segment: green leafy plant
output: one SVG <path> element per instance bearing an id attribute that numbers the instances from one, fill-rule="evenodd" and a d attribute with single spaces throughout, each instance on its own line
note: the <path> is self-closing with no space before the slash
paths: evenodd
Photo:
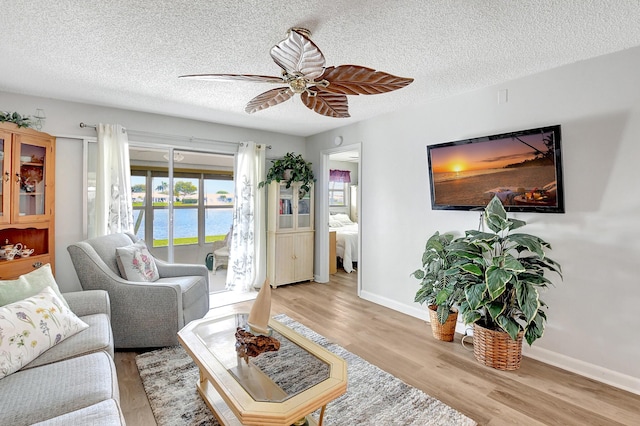
<path id="1" fill-rule="evenodd" d="M 463 294 L 463 288 L 458 279 L 459 271 L 455 264 L 456 257 L 447 250 L 454 240 L 454 236 L 450 234 L 440 234 L 436 232 L 427 241 L 422 257 L 422 267 L 410 274 L 420 281 L 420 288 L 416 293 L 414 301 L 424 304 L 437 306 L 437 315 L 439 323 L 444 324 L 449 316 L 453 311 L 453 306 Z"/>
<path id="2" fill-rule="evenodd" d="M 296 155 L 290 152 L 285 154 L 285 156 L 281 159 L 272 160 L 272 167 L 268 170 L 265 181 L 259 183 L 260 188 L 273 182 L 286 182 L 286 187 L 289 188 L 293 182 L 302 182 L 301 189 L 308 193 L 311 189 L 311 185 L 316 181 L 311 167 L 311 163 L 304 160 L 300 154 Z"/>
<path id="3" fill-rule="evenodd" d="M 528 234 L 510 232 L 525 225 L 524 221 L 508 218 L 505 210 L 498 197 L 494 197 L 484 210 L 484 220 L 487 226 L 492 232 L 466 231 L 464 237 L 454 240 L 448 248 L 448 252 L 455 258 L 454 265 L 459 270 L 458 281 L 464 285 L 464 294 L 458 301 L 463 321 L 467 324 L 476 323 L 492 330 L 504 331 L 515 341 L 520 330 L 524 332 L 524 336 L 529 345 L 542 336 L 546 321 L 545 304 L 540 297 L 540 290 L 553 283 L 545 276 L 545 271 L 557 273 L 562 278 L 560 265 L 545 254 L 551 248 L 550 244 L 538 237 Z"/>
<path id="4" fill-rule="evenodd" d="M 22 117 L 19 113 L 15 112 L 12 113 L 7 111 L 0 111 L 0 122 L 10 122 L 15 124 L 19 127 L 29 127 L 35 123 L 31 123 L 31 118 L 27 116 Z"/>

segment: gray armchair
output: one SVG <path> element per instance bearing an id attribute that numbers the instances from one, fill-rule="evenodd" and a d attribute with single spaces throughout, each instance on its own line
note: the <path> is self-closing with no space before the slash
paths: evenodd
<path id="1" fill-rule="evenodd" d="M 120 349 L 157 347 L 177 345 L 177 332 L 192 320 L 203 318 L 209 308 L 209 278 L 207 268 L 203 265 L 171 264 L 155 259 L 160 278 L 153 282 L 137 282 L 124 280 L 119 273 L 116 257 L 116 248 L 131 245 L 139 240 L 131 233 L 121 233 L 97 237 L 69 245 L 67 249 L 70 255 L 83 290 L 102 289 L 108 291 L 111 302 L 111 323 L 113 331 L 115 347 Z"/>

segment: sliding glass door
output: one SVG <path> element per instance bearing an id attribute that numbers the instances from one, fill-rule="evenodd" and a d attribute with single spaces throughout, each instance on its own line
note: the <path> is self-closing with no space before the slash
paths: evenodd
<path id="1" fill-rule="evenodd" d="M 134 233 L 145 242 L 154 256 L 168 262 L 206 264 L 206 255 L 212 251 L 212 242 L 223 239 L 231 228 L 233 212 L 234 194 L 233 170 L 234 166 L 234 155 L 176 149 L 161 144 L 139 143 L 130 141 L 130 149 L 132 201 L 134 214 Z M 86 231 L 89 238 L 95 236 L 95 195 L 97 160 L 97 143 L 87 141 L 86 152 L 87 200 Z"/>
<path id="2" fill-rule="evenodd" d="M 137 236 L 145 240 L 155 256 L 170 262 L 187 263 L 204 263 L 213 241 L 224 239 L 231 226 L 233 211 L 233 156 L 210 153 L 137 146 L 132 144 L 130 150 L 135 230 Z"/>

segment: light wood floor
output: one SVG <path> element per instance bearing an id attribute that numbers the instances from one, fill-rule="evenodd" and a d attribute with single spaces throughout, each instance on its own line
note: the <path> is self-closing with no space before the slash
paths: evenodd
<path id="1" fill-rule="evenodd" d="M 474 358 L 472 352 L 462 347 L 459 336 L 451 343 L 437 341 L 432 337 L 428 324 L 420 320 L 360 299 L 356 295 L 355 274 L 337 273 L 328 284 L 304 283 L 279 287 L 273 291 L 272 314 L 284 313 L 377 366 L 467 415 L 482 425 L 640 425 L 640 396 L 611 387 L 525 357 L 518 372 L 502 372 L 482 366 Z M 122 406 L 127 424 L 131 426 L 155 425 L 135 364 L 135 352 L 116 352 L 116 361 Z M 251 301 L 217 309 L 230 312 L 249 311 Z"/>

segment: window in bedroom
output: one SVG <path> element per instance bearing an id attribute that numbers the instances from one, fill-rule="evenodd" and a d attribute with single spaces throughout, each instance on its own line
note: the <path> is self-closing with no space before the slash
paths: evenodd
<path id="1" fill-rule="evenodd" d="M 331 169 L 329 179 L 329 206 L 336 207 L 348 206 L 348 186 L 351 181 L 350 176 L 350 171 Z"/>
<path id="2" fill-rule="evenodd" d="M 346 190 L 347 184 L 342 182 L 329 182 L 329 205 L 335 207 L 342 206 L 346 206 Z"/>

